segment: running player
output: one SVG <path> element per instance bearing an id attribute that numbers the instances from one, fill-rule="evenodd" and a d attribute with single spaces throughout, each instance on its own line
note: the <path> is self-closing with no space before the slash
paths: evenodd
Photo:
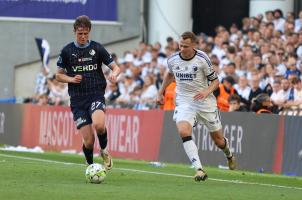
<path id="1" fill-rule="evenodd" d="M 183 146 L 186 153 L 196 170 L 195 181 L 203 181 L 207 179 L 207 175 L 203 168 L 199 158 L 197 146 L 192 139 L 192 129 L 195 124 L 199 122 L 203 122 L 209 130 L 211 134 L 211 137 L 215 143 L 225 154 L 228 161 L 229 169 L 233 170 L 236 166 L 234 155 L 232 153 L 229 148 L 228 140 L 223 137 L 219 111 L 218 112 L 216 99 L 212 92 L 218 87 L 219 82 L 216 74 L 213 69 L 209 58 L 204 52 L 195 49 L 196 37 L 194 33 L 190 32 L 184 32 L 181 36 L 179 44 L 180 51 L 172 55 L 167 61 L 169 70 L 165 75 L 162 85 L 158 93 L 157 101 L 159 104 L 163 104 L 164 97 L 163 95 L 166 88 L 175 78 L 176 82 L 176 105 L 173 118 L 176 122 L 176 125 L 183 142 Z"/>
<path id="2" fill-rule="evenodd" d="M 91 30 L 91 22 L 88 16 L 78 16 L 73 24 L 75 36 L 75 41 L 68 44 L 63 48 L 57 62 L 58 67 L 56 75 L 56 79 L 61 82 L 68 83 L 68 90 L 70 97 L 70 105 L 77 127 L 83 138 L 83 151 L 88 165 L 93 163 L 93 150 L 95 138 L 94 135 L 94 130 L 96 131 L 101 150 L 100 154 L 103 159 L 106 169 L 111 169 L 113 164 L 112 159 L 107 149 L 107 131 L 105 125 L 105 103 L 104 96 L 106 85 L 106 80 L 102 70 L 102 65 L 103 63 L 109 67 L 112 71 L 108 78 L 111 82 L 115 82 L 120 72 L 119 68 L 105 48 L 100 44 L 89 39 L 89 35 Z"/>

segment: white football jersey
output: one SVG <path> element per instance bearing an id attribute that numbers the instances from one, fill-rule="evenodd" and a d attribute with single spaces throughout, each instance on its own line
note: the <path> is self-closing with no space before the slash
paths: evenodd
<path id="1" fill-rule="evenodd" d="M 179 104 L 190 104 L 191 107 L 202 111 L 209 112 L 214 112 L 217 108 L 216 97 L 211 93 L 207 98 L 202 100 L 194 101 L 193 97 L 201 90 L 205 89 L 209 86 L 209 82 L 217 79 L 217 75 L 213 69 L 211 62 L 207 55 L 203 52 L 199 50 L 194 50 L 196 51 L 195 56 L 191 59 L 185 59 L 180 56 L 180 52 L 175 53 L 167 60 L 169 72 L 174 74 L 176 82 L 176 106 Z"/>

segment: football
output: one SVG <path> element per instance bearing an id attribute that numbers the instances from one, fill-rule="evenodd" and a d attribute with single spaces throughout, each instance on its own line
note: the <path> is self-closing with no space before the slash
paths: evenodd
<path id="1" fill-rule="evenodd" d="M 86 169 L 86 170 L 85 174 L 87 182 L 94 183 L 94 184 L 98 184 L 103 182 L 106 176 L 106 170 L 104 166 L 100 164 L 96 163 L 89 165 Z"/>

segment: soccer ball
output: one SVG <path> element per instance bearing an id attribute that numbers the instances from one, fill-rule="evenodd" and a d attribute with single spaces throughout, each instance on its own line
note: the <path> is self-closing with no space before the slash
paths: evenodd
<path id="1" fill-rule="evenodd" d="M 103 182 L 106 176 L 106 170 L 103 165 L 96 163 L 89 165 L 86 169 L 85 175 L 88 182 L 98 184 Z"/>

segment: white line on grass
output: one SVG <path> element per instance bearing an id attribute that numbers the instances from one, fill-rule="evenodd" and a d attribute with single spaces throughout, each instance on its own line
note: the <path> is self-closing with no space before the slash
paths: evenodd
<path id="1" fill-rule="evenodd" d="M 269 184 L 253 182 L 248 182 L 236 180 L 227 180 L 223 179 L 209 178 L 209 180 L 214 181 L 220 182 L 224 182 L 238 184 L 254 185 L 263 186 L 280 188 L 289 189 L 302 190 L 302 188 L 300 187 L 296 187 L 279 185 Z M 85 166 L 85 164 L 73 163 L 69 162 L 57 161 L 44 159 L 36 158 L 21 156 L 10 155 L 2 154 L 0 152 L 0 156 L 4 157 L 15 158 L 19 159 L 36 161 L 52 163 L 59 164 L 70 165 L 74 165 Z M 149 171 L 133 169 L 125 168 L 113 168 L 116 170 L 126 171 L 140 173 L 151 174 L 168 176 L 181 177 L 188 178 L 192 178 L 192 176 L 177 174 L 168 173 L 160 172 Z"/>

